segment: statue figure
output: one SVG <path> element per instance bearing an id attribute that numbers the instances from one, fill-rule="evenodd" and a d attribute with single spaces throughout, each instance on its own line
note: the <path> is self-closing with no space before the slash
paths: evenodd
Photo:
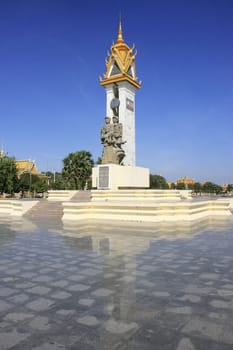
<path id="1" fill-rule="evenodd" d="M 122 148 L 122 144 L 126 143 L 124 142 L 126 141 L 122 141 L 123 129 L 122 123 L 119 123 L 119 118 L 115 116 L 113 118 L 113 134 L 114 146 L 117 157 L 118 164 L 122 164 L 122 161 L 125 156 L 125 153 L 123 149 Z"/>
<path id="2" fill-rule="evenodd" d="M 123 142 L 122 140 L 123 128 L 121 123 L 119 123 L 119 118 L 115 116 L 113 118 L 113 133 L 114 143 L 116 147 L 120 147 L 121 149 L 121 145 L 126 142 Z"/>
<path id="3" fill-rule="evenodd" d="M 122 161 L 125 155 L 125 153 L 123 149 L 122 148 L 122 144 L 126 143 L 122 140 L 122 136 L 123 128 L 121 123 L 119 123 L 119 119 L 117 116 L 113 116 L 113 123 L 112 125 L 110 117 L 105 117 L 105 124 L 101 129 L 101 143 L 104 145 L 102 157 L 102 164 L 107 164 L 111 163 L 116 164 L 122 164 Z"/>
<path id="4" fill-rule="evenodd" d="M 111 122 L 111 118 L 107 116 L 105 118 L 105 124 L 101 129 L 101 143 L 105 145 L 111 145 L 112 143 L 113 125 L 109 122 Z"/>
<path id="5" fill-rule="evenodd" d="M 119 95 L 119 91 L 117 83 L 114 83 L 113 86 L 113 91 L 114 97 L 111 101 L 111 104 L 110 105 L 113 112 L 113 115 L 119 117 L 119 108 L 120 104 Z"/>

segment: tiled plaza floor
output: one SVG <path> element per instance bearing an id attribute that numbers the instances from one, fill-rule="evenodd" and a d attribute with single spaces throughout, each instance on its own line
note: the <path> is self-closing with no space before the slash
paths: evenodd
<path id="1" fill-rule="evenodd" d="M 233 223 L 231 219 L 226 222 L 208 221 L 183 225 L 173 224 L 168 225 L 158 224 L 151 225 L 114 223 L 87 223 L 67 225 L 47 229 L 43 221 L 43 229 L 37 224 L 25 220 L 11 221 L 0 219 L 0 350 L 62 350 L 66 349 L 85 350 L 163 350 L 233 350 Z"/>

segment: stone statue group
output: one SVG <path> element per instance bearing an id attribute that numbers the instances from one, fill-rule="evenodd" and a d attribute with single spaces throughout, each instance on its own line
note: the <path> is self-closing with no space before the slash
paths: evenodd
<path id="1" fill-rule="evenodd" d="M 125 153 L 122 148 L 122 144 L 126 143 L 122 139 L 123 132 L 123 128 L 122 123 L 119 123 L 119 107 L 120 103 L 118 86 L 115 82 L 113 85 L 113 91 L 114 97 L 111 102 L 111 108 L 113 112 L 112 123 L 111 122 L 111 118 L 107 116 L 105 118 L 105 125 L 101 129 L 101 142 L 104 146 L 102 156 L 102 164 L 118 164 L 123 165 L 123 158 L 125 157 Z"/>
<path id="2" fill-rule="evenodd" d="M 122 125 L 119 121 L 119 117 L 114 115 L 112 119 L 113 123 L 111 123 L 111 118 L 107 116 L 105 118 L 105 125 L 102 127 L 101 132 L 101 142 L 104 146 L 102 157 L 102 164 L 107 164 L 111 163 L 116 164 L 122 164 L 123 159 L 125 155 L 125 153 L 123 149 L 122 148 L 122 144 L 126 143 L 122 140 L 122 129 L 123 131 Z"/>

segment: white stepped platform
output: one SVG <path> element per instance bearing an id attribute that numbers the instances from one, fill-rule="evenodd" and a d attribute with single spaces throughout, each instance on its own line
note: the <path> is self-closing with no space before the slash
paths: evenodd
<path id="1" fill-rule="evenodd" d="M 181 195 L 179 191 L 173 190 L 114 190 L 116 191 L 110 190 L 91 190 L 91 202 L 106 201 L 104 202 L 111 201 L 128 201 L 126 202 L 133 201 L 151 201 L 160 200 L 165 201 L 169 200 L 170 201 L 181 201 Z"/>
<path id="2" fill-rule="evenodd" d="M 31 201 L 33 200 L 0 200 L 0 214 L 15 216 L 21 216 L 23 215 L 35 205 L 39 202 L 35 200 Z"/>
<path id="3" fill-rule="evenodd" d="M 100 202 L 93 201 L 84 203 L 66 202 L 63 203 L 63 221 L 70 220 L 75 221 L 89 219 L 128 221 L 151 222 L 170 221 L 180 221 L 178 220 L 189 221 L 194 220 L 213 215 L 214 216 L 218 216 L 223 215 L 228 216 L 233 215 L 231 214 L 229 201 L 225 200 L 211 200 L 193 201 L 186 200 L 182 201 L 171 202 L 167 201 L 153 201 L 155 202 L 147 201 L 140 202 L 128 201 L 115 202 L 113 201 L 109 202 L 99 201 Z"/>

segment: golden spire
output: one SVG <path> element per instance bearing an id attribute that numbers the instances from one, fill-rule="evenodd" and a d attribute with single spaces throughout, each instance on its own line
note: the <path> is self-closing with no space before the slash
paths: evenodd
<path id="1" fill-rule="evenodd" d="M 119 26 L 118 33 L 117 44 L 123 43 L 124 42 L 122 32 L 122 26 L 121 15 L 120 17 Z"/>

